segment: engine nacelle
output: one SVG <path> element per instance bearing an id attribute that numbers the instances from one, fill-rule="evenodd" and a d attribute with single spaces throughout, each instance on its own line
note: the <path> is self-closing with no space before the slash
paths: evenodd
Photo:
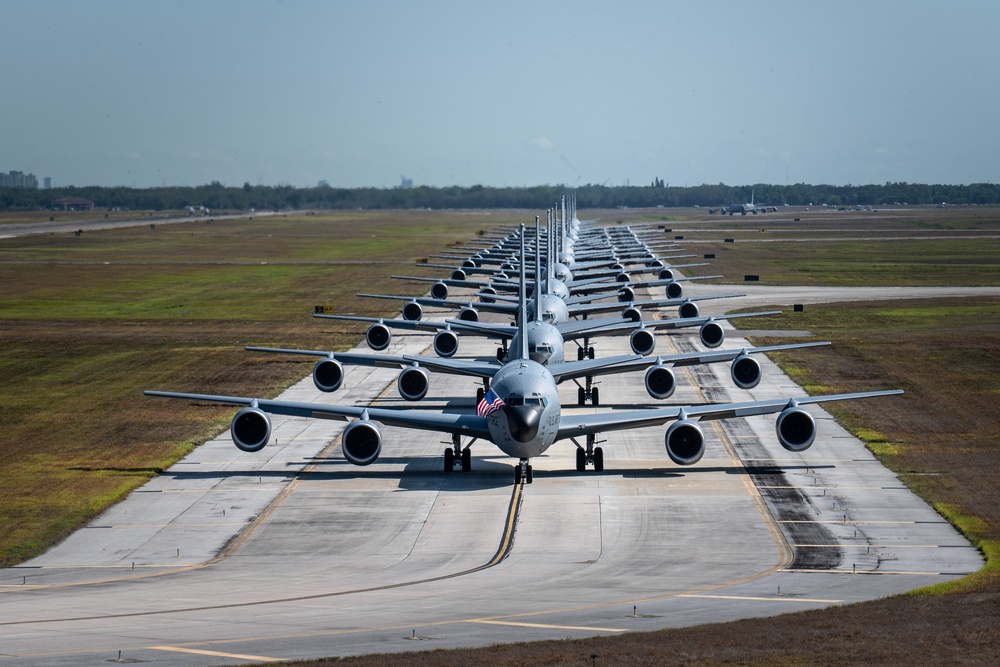
<path id="1" fill-rule="evenodd" d="M 342 436 L 342 449 L 345 459 L 352 464 L 360 466 L 366 466 L 375 462 L 380 454 L 382 443 L 382 437 L 376 422 L 364 420 L 359 420 L 351 423 L 344 430 Z"/>
<path id="2" fill-rule="evenodd" d="M 450 276 L 452 280 L 460 281 L 464 281 L 467 279 L 467 275 L 465 271 L 461 269 L 455 269 Z"/>
<path id="3" fill-rule="evenodd" d="M 739 356 L 732 362 L 731 369 L 731 376 L 736 386 L 742 389 L 749 389 L 757 386 L 762 378 L 762 369 L 760 363 L 753 357 L 744 353 Z"/>
<path id="4" fill-rule="evenodd" d="M 370 326 L 366 332 L 366 341 L 370 349 L 377 351 L 385 350 L 390 344 L 392 337 L 390 329 L 382 323 L 375 323 Z"/>
<path id="5" fill-rule="evenodd" d="M 470 258 L 463 261 L 462 266 L 464 268 L 477 268 L 478 264 L 471 258 Z"/>
<path id="6" fill-rule="evenodd" d="M 315 386 L 321 391 L 326 392 L 333 392 L 337 390 L 342 386 L 345 375 L 344 367 L 339 361 L 329 358 L 324 358 L 317 362 L 314 367 L 312 374 Z"/>
<path id="7" fill-rule="evenodd" d="M 705 440 L 703 431 L 697 423 L 686 419 L 682 419 L 672 424 L 665 433 L 665 445 L 669 458 L 678 465 L 691 465 L 696 463 L 703 457 L 705 450 Z"/>
<path id="8" fill-rule="evenodd" d="M 641 308 L 632 306 L 622 311 L 622 317 L 633 322 L 638 322 L 642 320 Z"/>
<path id="9" fill-rule="evenodd" d="M 815 439 L 816 431 L 815 421 L 810 413 L 794 404 L 790 404 L 786 409 L 779 414 L 776 423 L 776 431 L 779 442 L 784 449 L 793 452 L 800 452 L 809 448 Z"/>
<path id="10" fill-rule="evenodd" d="M 648 268 L 657 268 L 664 269 L 666 265 L 661 259 L 656 258 L 652 258 L 652 261 L 648 262 L 647 265 Z"/>
<path id="11" fill-rule="evenodd" d="M 478 311 L 474 308 L 470 307 L 466 307 L 461 309 L 459 315 L 459 319 L 463 321 L 475 322 L 479 322 L 479 316 Z"/>
<path id="12" fill-rule="evenodd" d="M 258 452 L 266 445 L 269 440 L 271 432 L 271 423 L 267 413 L 255 407 L 247 407 L 237 412 L 231 423 L 231 437 L 237 448 L 245 452 Z"/>
<path id="13" fill-rule="evenodd" d="M 680 298 L 683 294 L 683 289 L 680 283 L 675 281 L 668 283 L 665 287 L 665 292 L 667 297 L 673 299 Z"/>
<path id="14" fill-rule="evenodd" d="M 659 280 L 673 280 L 675 276 L 672 270 L 667 268 L 663 268 L 659 273 Z"/>
<path id="15" fill-rule="evenodd" d="M 699 334 L 702 344 L 709 348 L 717 348 L 725 341 L 725 333 L 720 323 L 714 320 L 709 320 L 700 326 Z"/>
<path id="16" fill-rule="evenodd" d="M 402 318 L 408 321 L 419 321 L 422 316 L 422 308 L 420 304 L 415 301 L 410 301 L 405 304 L 402 309 Z"/>
<path id="17" fill-rule="evenodd" d="M 630 283 L 632 280 L 631 276 L 626 272 L 621 272 L 616 276 L 615 281 L 621 283 Z"/>
<path id="18" fill-rule="evenodd" d="M 441 330 L 433 337 L 433 347 L 436 354 L 440 357 L 449 358 L 454 356 L 458 350 L 459 344 L 458 336 L 452 330 Z"/>
<path id="19" fill-rule="evenodd" d="M 635 300 L 635 290 L 631 287 L 623 287 L 618 291 L 617 295 L 619 302 L 631 302 Z"/>
<path id="20" fill-rule="evenodd" d="M 446 283 L 442 282 L 437 282 L 432 286 L 431 290 L 431 294 L 433 298 L 440 299 L 447 299 L 449 294 L 449 289 Z"/>
<path id="21" fill-rule="evenodd" d="M 694 318 L 699 316 L 700 312 L 699 308 L 695 302 L 688 300 L 681 304 L 678 308 L 678 316 L 682 318 Z"/>
<path id="22" fill-rule="evenodd" d="M 415 366 L 411 366 L 402 370 L 399 375 L 397 382 L 397 388 L 399 393 L 405 400 L 412 401 L 418 401 L 426 396 L 429 386 L 429 377 L 427 371 L 422 368 Z"/>
<path id="23" fill-rule="evenodd" d="M 651 367 L 646 371 L 645 378 L 645 384 L 647 392 L 652 398 L 660 400 L 670 397 L 674 392 L 676 388 L 676 378 L 671 368 L 664 365 L 656 365 Z"/>
<path id="24" fill-rule="evenodd" d="M 655 336 L 653 331 L 648 329 L 636 329 L 630 336 L 630 342 L 631 348 L 635 354 L 647 356 L 653 352 L 655 348 Z"/>
<path id="25" fill-rule="evenodd" d="M 498 294 L 497 290 L 491 286 L 481 289 L 479 295 L 480 300 L 484 303 L 495 303 L 497 299 L 491 298 Z"/>

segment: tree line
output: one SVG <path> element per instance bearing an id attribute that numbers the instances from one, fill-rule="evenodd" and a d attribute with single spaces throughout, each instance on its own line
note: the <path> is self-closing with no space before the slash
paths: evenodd
<path id="1" fill-rule="evenodd" d="M 725 184 L 684 187 L 670 186 L 657 178 L 648 186 L 622 186 L 586 185 L 573 188 L 564 185 L 504 188 L 475 185 L 470 187 L 348 188 L 323 187 L 296 188 L 289 185 L 228 187 L 217 182 L 195 187 L 128 188 L 124 187 L 67 187 L 48 189 L 0 188 L 0 210 L 53 209 L 56 200 L 68 196 L 89 199 L 97 208 L 141 210 L 179 210 L 188 207 L 205 207 L 211 210 L 364 209 L 497 209 L 501 208 L 546 209 L 570 190 L 576 193 L 578 208 L 658 207 L 715 207 L 750 201 L 752 192 L 756 205 L 789 205 L 878 206 L 899 204 L 1000 205 L 1000 185 L 988 183 L 959 185 L 888 182 L 883 185 L 782 185 L 762 184 L 731 186 Z"/>

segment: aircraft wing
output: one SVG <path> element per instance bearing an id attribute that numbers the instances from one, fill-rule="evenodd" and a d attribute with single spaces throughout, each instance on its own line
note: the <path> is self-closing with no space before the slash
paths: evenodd
<path id="1" fill-rule="evenodd" d="M 390 426 L 465 435 L 490 440 L 486 418 L 467 413 L 433 412 L 424 410 L 373 408 L 361 406 L 345 406 L 217 395 L 195 394 L 147 390 L 143 392 L 146 396 L 192 400 L 243 406 L 254 406 L 270 414 L 345 421 L 351 418 L 366 418 Z"/>
<path id="2" fill-rule="evenodd" d="M 582 368 L 582 373 L 573 368 L 568 374 L 556 372 L 560 365 L 549 365 L 550 370 L 557 381 L 590 375 L 593 376 L 632 372 L 645 369 L 659 364 L 675 366 L 686 366 L 725 362 L 734 360 L 743 354 L 755 354 L 811 347 L 830 345 L 830 342 L 810 342 L 804 343 L 757 347 L 662 355 L 643 356 L 639 355 L 627 355 L 607 358 L 606 361 L 617 360 L 612 363 L 596 366 L 592 368 Z M 586 362 L 565 362 L 565 365 L 574 364 L 582 364 Z M 589 362 L 602 361 L 598 359 Z"/>
<path id="3" fill-rule="evenodd" d="M 408 361 L 403 357 L 387 355 L 354 353 L 346 353 L 326 351 L 246 346 L 247 351 L 323 357 L 333 359 L 349 365 L 356 365 L 389 368 L 404 368 L 412 365 L 413 361 Z"/>
<path id="4" fill-rule="evenodd" d="M 337 360 L 344 364 L 401 369 L 416 365 L 425 367 L 436 372 L 479 377 L 492 377 L 500 367 L 496 362 L 482 362 L 413 355 L 396 356 L 377 354 L 345 353 L 310 350 L 258 347 L 247 346 L 246 350 L 259 352 L 293 354 L 323 357 Z"/>
<path id="5" fill-rule="evenodd" d="M 627 366 L 629 362 L 647 361 L 647 358 L 640 355 L 621 355 L 619 356 L 595 359 L 587 359 L 579 361 L 569 361 L 557 363 L 550 363 L 546 367 L 551 372 L 557 383 L 570 379 L 592 375 L 601 375 L 629 370 Z"/>
<path id="6" fill-rule="evenodd" d="M 501 363 L 485 361 L 484 362 L 412 355 L 405 355 L 401 358 L 409 365 L 416 364 L 435 372 L 486 378 L 491 378 L 501 369 Z"/>
<path id="7" fill-rule="evenodd" d="M 517 333 L 516 328 L 506 324 L 470 321 L 449 319 L 444 322 L 451 326 L 452 330 L 465 335 L 478 335 L 490 338 L 505 339 L 512 339 Z"/>
<path id="8" fill-rule="evenodd" d="M 618 412 L 613 411 L 594 414 L 562 415 L 556 440 L 611 431 L 632 429 L 660 425 L 669 421 L 687 418 L 694 421 L 713 420 L 778 413 L 793 404 L 806 405 L 832 401 L 849 400 L 901 394 L 903 390 L 888 390 L 882 391 L 816 396 L 793 399 L 787 398 L 750 402 L 698 405 Z"/>
<path id="9" fill-rule="evenodd" d="M 491 303 L 483 301 L 466 301 L 443 299 L 438 299 L 427 297 L 408 297 L 392 295 L 366 294 L 356 294 L 360 297 L 399 300 L 414 302 L 424 306 L 447 308 L 465 308 L 470 307 L 485 311 L 511 314 L 517 311 L 517 304 Z"/>
<path id="10" fill-rule="evenodd" d="M 576 303 L 568 307 L 569 314 L 574 317 L 585 315 L 618 311 L 623 311 L 629 307 L 642 308 L 665 308 L 679 306 L 687 302 L 696 302 L 706 300 L 741 297 L 747 294 L 731 294 L 727 295 L 713 295 L 697 297 L 684 297 L 624 302 L 620 301 L 616 303 L 579 305 Z M 590 297 L 578 297 L 578 299 L 585 299 Z"/>
<path id="11" fill-rule="evenodd" d="M 314 313 L 313 318 L 329 319 L 343 321 L 347 321 L 362 322 L 371 324 L 380 323 L 391 328 L 409 330 L 437 331 L 449 328 L 445 322 L 421 320 L 390 319 L 374 317 L 350 316 Z"/>
<path id="12" fill-rule="evenodd" d="M 692 318 L 678 318 L 663 320 L 652 320 L 637 322 L 626 320 L 621 320 L 617 323 L 599 325 L 595 320 L 595 326 L 589 328 L 581 327 L 572 331 L 569 335 L 576 338 L 586 336 L 592 337 L 614 335 L 635 330 L 640 328 L 653 329 L 675 329 L 693 327 L 698 327 L 711 320 L 717 321 L 749 317 L 780 314 L 782 311 L 761 311 L 763 312 L 732 314 L 728 315 L 708 316 Z"/>

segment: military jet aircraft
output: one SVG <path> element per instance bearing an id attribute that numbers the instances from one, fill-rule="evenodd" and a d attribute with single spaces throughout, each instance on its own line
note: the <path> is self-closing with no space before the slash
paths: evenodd
<path id="1" fill-rule="evenodd" d="M 711 404 L 577 415 L 563 415 L 555 379 L 549 370 L 527 357 L 525 307 L 521 308 L 521 357 L 508 362 L 493 376 L 490 391 L 477 406 L 476 414 L 304 403 L 255 398 L 146 390 L 148 396 L 222 403 L 242 406 L 232 420 L 231 435 L 235 445 L 243 451 L 258 452 L 270 441 L 271 427 L 270 414 L 345 420 L 355 419 L 343 430 L 341 450 L 350 463 L 362 466 L 376 462 L 384 445 L 380 424 L 452 434 L 452 447 L 445 452 L 445 471 L 450 471 L 459 460 L 464 471 L 471 469 L 471 442 L 462 447 L 461 437 L 491 441 L 504 453 L 519 460 L 514 469 L 514 483 L 532 483 L 531 458 L 539 456 L 557 441 L 569 439 L 577 445 L 577 469 L 582 470 L 589 464 L 599 471 L 604 467 L 603 449 L 594 446 L 598 433 L 660 425 L 672 421 L 664 436 L 668 456 L 678 465 L 692 465 L 703 457 L 706 439 L 698 421 L 777 413 L 776 434 L 781 447 L 798 453 L 810 447 L 816 435 L 816 420 L 801 406 L 831 401 L 869 398 L 903 393 L 896 390 L 720 404 Z M 521 295 L 525 295 L 523 269 Z M 585 447 L 576 439 L 586 437 Z"/>

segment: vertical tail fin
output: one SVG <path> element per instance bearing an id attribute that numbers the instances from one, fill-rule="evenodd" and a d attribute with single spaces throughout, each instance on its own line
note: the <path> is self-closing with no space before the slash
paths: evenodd
<path id="1" fill-rule="evenodd" d="M 525 257 L 525 224 L 520 224 L 520 255 L 519 288 L 520 297 L 519 303 L 517 329 L 519 330 L 517 334 L 521 353 L 520 359 L 525 360 L 529 359 L 528 352 L 527 329 L 527 298 L 526 294 Z"/>
<path id="2" fill-rule="evenodd" d="M 534 297 L 534 321 L 541 321 L 541 296 L 542 292 L 541 263 L 540 253 L 541 254 L 539 216 L 536 215 L 535 226 L 535 274 Z"/>

